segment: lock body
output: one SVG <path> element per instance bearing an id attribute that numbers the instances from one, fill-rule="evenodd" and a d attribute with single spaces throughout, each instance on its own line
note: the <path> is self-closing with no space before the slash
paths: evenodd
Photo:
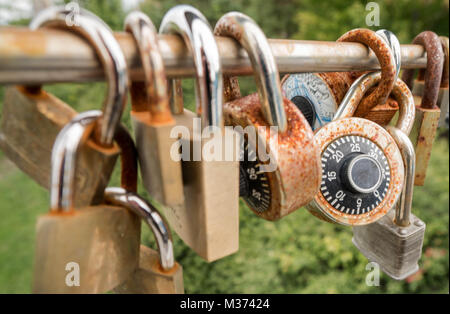
<path id="1" fill-rule="evenodd" d="M 185 203 L 183 207 L 165 207 L 165 215 L 170 225 L 183 241 L 203 258 L 208 261 L 213 261 L 231 254 L 237 252 L 239 244 L 239 163 L 238 158 L 234 158 L 230 161 L 226 161 L 224 157 L 219 161 L 213 160 L 209 161 L 200 155 L 206 146 L 234 147 L 237 137 L 234 132 L 222 133 L 223 138 L 213 137 L 209 139 L 202 139 L 201 129 L 193 127 L 193 119 L 199 117 L 194 113 L 185 109 L 183 114 L 174 115 L 177 125 L 185 127 L 189 132 L 185 134 L 179 139 L 181 147 L 189 150 L 189 161 L 181 161 Z M 202 157 L 198 160 L 194 160 L 194 156 Z M 238 151 L 235 147 L 232 151 Z"/>
<path id="2" fill-rule="evenodd" d="M 449 88 L 448 86 L 446 87 L 441 87 L 439 93 L 438 100 L 438 104 L 437 104 L 441 111 L 439 120 L 438 127 L 443 128 L 441 127 L 446 127 L 446 118 L 448 117 L 449 109 Z"/>
<path id="3" fill-rule="evenodd" d="M 318 147 L 315 143 L 313 134 L 305 118 L 294 104 L 286 99 L 283 104 L 289 123 L 287 131 L 283 132 L 272 130 L 261 114 L 261 107 L 259 95 L 255 93 L 224 104 L 224 116 L 226 125 L 239 126 L 244 129 L 248 127 L 257 131 L 259 140 L 255 143 L 249 140 L 244 143 L 244 158 L 254 156 L 256 161 L 241 161 L 241 184 L 247 185 L 245 189 L 241 189 L 241 195 L 255 214 L 267 220 L 277 220 L 300 208 L 312 199 L 319 189 L 321 168 Z M 262 151 L 266 151 L 270 161 L 263 162 L 258 154 Z M 262 172 L 262 165 L 267 166 L 269 171 Z M 258 145 L 262 145 L 261 149 Z"/>
<path id="4" fill-rule="evenodd" d="M 386 130 L 379 125 L 365 119 L 352 117 L 333 121 L 324 126 L 316 132 L 315 139 L 321 149 L 322 173 L 321 189 L 307 208 L 315 216 L 326 221 L 347 225 L 367 225 L 383 217 L 387 212 L 397 201 L 404 183 L 404 168 L 401 154 L 393 139 Z M 357 175 L 356 168 L 349 166 L 364 155 L 368 161 L 361 164 L 365 167 L 369 167 L 374 171 L 363 174 L 367 177 Z M 365 186 L 371 180 L 373 176 L 382 179 Z"/>
<path id="5" fill-rule="evenodd" d="M 67 213 L 53 212 L 39 217 L 36 228 L 36 239 L 33 286 L 33 293 L 103 293 L 111 290 L 128 279 L 137 267 L 139 258 L 140 229 L 140 219 L 125 208 L 101 205 L 81 208 Z M 69 274 L 72 269 L 66 269 L 67 263 L 77 263 L 79 267 L 79 286 L 71 286 L 66 283 L 75 278 Z"/>
<path id="6" fill-rule="evenodd" d="M 415 185 L 423 186 L 425 182 L 428 165 L 431 156 L 432 148 L 436 135 L 441 113 L 440 109 L 438 107 L 427 109 L 429 108 L 422 108 L 419 103 L 416 107 L 416 118 L 410 134 L 411 141 L 415 145 L 416 157 Z M 415 97 L 416 104 L 422 100 Z"/>
<path id="7" fill-rule="evenodd" d="M 170 136 L 175 123 L 154 124 L 150 121 L 148 112 L 136 112 L 132 111 L 131 115 L 133 126 L 135 131 L 135 135 L 144 186 L 152 197 L 163 204 L 170 207 L 178 207 L 183 206 L 184 202 L 183 183 L 182 178 L 181 163 L 173 159 L 171 155 L 171 148 L 176 143 L 177 139 Z"/>
<path id="8" fill-rule="evenodd" d="M 159 256 L 158 252 L 143 245 L 140 246 L 139 266 L 124 283 L 113 290 L 117 293 L 128 294 L 184 294 L 184 289 L 182 267 L 180 264 L 176 263 L 172 269 L 168 271 L 162 270 L 159 261 Z"/>
<path id="9" fill-rule="evenodd" d="M 426 226 L 424 222 L 411 213 L 411 222 L 409 226 L 405 227 L 400 227 L 394 223 L 394 214 L 395 210 L 391 210 L 387 215 L 372 224 L 365 226 L 357 226 L 353 227 L 353 243 L 362 253 L 367 258 L 371 261 L 378 263 L 383 271 L 391 277 L 397 280 L 402 280 L 418 271 L 419 267 L 418 262 L 421 256 L 424 236 Z"/>
<path id="10" fill-rule="evenodd" d="M 0 130 L 0 147 L 7 157 L 13 161 L 20 169 L 45 188 L 49 189 L 50 182 L 51 152 L 53 144 L 60 130 L 76 115 L 76 111 L 57 98 L 41 89 L 32 91 L 20 86 L 7 87 L 5 97 Z M 101 202 L 104 189 L 109 181 L 114 166 L 120 151 L 116 144 L 109 148 L 103 148 L 90 139 L 82 148 L 77 163 L 78 167 L 75 204 L 97 204 Z"/>

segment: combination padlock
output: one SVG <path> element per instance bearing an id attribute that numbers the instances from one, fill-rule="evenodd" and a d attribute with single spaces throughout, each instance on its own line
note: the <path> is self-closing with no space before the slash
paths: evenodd
<path id="1" fill-rule="evenodd" d="M 110 187 L 105 190 L 105 201 L 113 205 L 127 208 L 141 218 L 147 224 L 154 234 L 157 244 L 159 252 L 142 245 L 140 246 L 139 266 L 125 282 L 113 290 L 118 293 L 137 294 L 180 294 L 184 293 L 182 266 L 174 261 L 173 245 L 171 233 L 169 227 L 157 210 L 157 209 L 134 192 L 130 192 L 123 188 Z"/>
<path id="2" fill-rule="evenodd" d="M 286 75 L 282 81 L 283 92 L 303 113 L 314 130 L 332 121 L 338 107 L 352 83 L 363 72 L 329 72 L 327 73 L 301 73 Z M 365 98 L 355 114 L 358 117 L 363 117 L 382 125 L 386 125 L 392 118 L 398 109 L 398 105 L 394 99 L 388 98 L 400 68 L 400 49 L 398 41 L 393 33 L 382 29 L 376 33 L 367 29 L 355 29 L 346 33 L 337 40 L 341 42 L 357 42 L 367 45 L 376 55 L 380 64 L 383 75 L 382 83 Z"/>
<path id="3" fill-rule="evenodd" d="M 140 219 L 125 208 L 108 205 L 91 206 L 87 203 L 80 207 L 74 205 L 74 188 L 76 177 L 78 151 L 86 142 L 95 127 L 95 121 L 103 115 L 100 111 L 91 111 L 79 115 L 60 132 L 56 139 L 52 153 L 52 164 L 50 198 L 50 212 L 39 217 L 37 222 L 33 286 L 33 293 L 103 293 L 111 290 L 128 279 L 138 265 L 139 256 L 140 226 Z M 134 145 L 130 136 L 124 127 L 119 127 L 117 132 L 123 155 L 122 162 L 129 163 L 136 160 L 135 150 L 129 149 Z M 136 168 L 125 167 L 122 172 L 123 176 L 131 176 L 124 182 L 136 182 Z M 135 188 L 131 185 L 124 184 L 129 188 Z M 72 274 L 68 270 L 78 271 Z"/>
<path id="4" fill-rule="evenodd" d="M 131 93 L 132 105 L 131 116 L 133 124 L 144 186 L 152 197 L 162 204 L 171 207 L 182 207 L 184 203 L 183 183 L 182 179 L 181 162 L 171 158 L 171 149 L 177 139 L 169 135 L 176 123 L 170 112 L 168 91 L 163 60 L 158 47 L 157 32 L 151 20 L 143 12 L 134 11 L 127 16 L 125 22 L 125 29 L 132 34 L 135 39 L 139 53 L 144 74 L 144 82 L 131 82 Z"/>
<path id="5" fill-rule="evenodd" d="M 404 167 L 401 153 L 394 139 L 383 127 L 371 121 L 362 118 L 352 117 L 366 91 L 379 82 L 383 78 L 379 71 L 362 75 L 352 84 L 337 112 L 333 121 L 325 125 L 316 131 L 315 138 L 321 149 L 322 173 L 322 179 L 320 191 L 306 208 L 313 214 L 323 220 L 344 225 L 358 226 L 372 223 L 383 217 L 396 202 L 402 190 L 404 182 Z M 414 104 L 412 94 L 404 83 L 398 79 L 395 84 L 392 93 L 400 105 L 399 116 L 396 127 L 405 133 L 409 132 L 414 121 Z"/>
<path id="6" fill-rule="evenodd" d="M 126 102 L 128 85 L 127 70 L 124 56 L 109 27 L 91 13 L 83 10 L 77 16 L 77 26 L 69 27 L 66 23 L 66 17 L 74 13 L 59 7 L 51 7 L 42 11 L 31 21 L 30 28 L 35 29 L 42 27 L 55 27 L 73 31 L 83 36 L 93 45 L 104 67 L 108 85 L 107 97 L 103 107 L 104 116 L 96 122 L 96 128 L 91 139 L 82 148 L 79 154 L 75 201 L 77 205 L 95 203 L 102 201 L 104 189 L 109 181 L 113 169 L 119 153 L 118 147 L 114 145 L 113 136 Z M 18 167 L 44 187 L 49 188 L 50 183 L 51 153 L 52 147 L 58 133 L 68 121 L 73 118 L 76 113 L 71 107 L 44 91 L 39 87 L 14 87 L 7 87 L 0 130 L 0 147 L 8 158 L 15 162 Z"/>
<path id="7" fill-rule="evenodd" d="M 424 222 L 411 213 L 414 184 L 415 156 L 414 147 L 407 134 L 395 127 L 389 126 L 386 128 L 396 142 L 401 151 L 405 168 L 405 176 L 403 190 L 399 201 L 395 209 L 390 210 L 386 215 L 379 220 L 371 224 L 364 226 L 355 226 L 353 229 L 353 243 L 370 261 L 378 263 L 381 269 L 392 278 L 401 281 L 419 270 L 418 262 L 421 256 L 424 236 L 426 227 Z"/>
<path id="8" fill-rule="evenodd" d="M 425 31 L 416 36 L 413 41 L 413 44 L 419 44 L 424 46 L 427 56 L 427 69 L 421 74 L 416 82 L 418 85 L 422 75 L 424 84 L 422 97 L 415 97 L 416 111 L 416 120 L 410 135 L 411 140 L 415 147 L 416 160 L 415 179 L 415 185 L 423 186 L 425 182 L 426 173 L 441 113 L 437 103 L 443 70 L 444 58 L 441 41 L 437 35 L 430 31 Z M 403 72 L 402 78 L 408 86 L 412 89 L 415 69 L 408 69 Z"/>
<path id="9" fill-rule="evenodd" d="M 263 32 L 253 20 L 246 15 L 236 12 L 230 12 L 221 17 L 215 27 L 215 36 L 228 36 L 236 39 L 247 52 L 252 64 L 259 93 L 241 97 L 237 77 L 225 77 L 224 84 L 225 99 L 224 114 L 226 125 L 237 126 L 256 133 L 256 135 L 243 132 L 243 158 L 240 163 L 240 195 L 256 215 L 268 220 L 277 220 L 296 210 L 310 201 L 318 190 L 320 183 L 320 163 L 318 146 L 314 143 L 314 136 L 311 128 L 299 109 L 289 100 L 282 97 L 281 88 L 277 67 L 268 42 Z"/>
<path id="10" fill-rule="evenodd" d="M 179 5 L 169 10 L 163 18 L 160 28 L 161 34 L 176 34 L 183 38 L 185 44 L 193 56 L 196 72 L 196 94 L 197 114 L 183 108 L 181 98 L 175 94 L 174 98 L 179 100 L 174 116 L 178 131 L 173 132 L 180 137 L 178 143 L 182 153 L 178 156 L 181 158 L 185 203 L 183 207 L 166 207 L 165 215 L 169 223 L 182 240 L 207 261 L 213 261 L 236 252 L 239 244 L 239 158 L 235 158 L 237 153 L 236 136 L 232 130 L 224 130 L 222 112 L 223 82 L 220 59 L 216 42 L 209 24 L 204 16 L 196 9 L 187 5 Z M 209 152 L 211 147 L 218 155 L 205 159 L 205 151 Z"/>

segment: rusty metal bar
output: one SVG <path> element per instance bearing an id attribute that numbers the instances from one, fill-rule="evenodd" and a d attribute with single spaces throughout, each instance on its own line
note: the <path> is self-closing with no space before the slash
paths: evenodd
<path id="1" fill-rule="evenodd" d="M 81 38 L 66 31 L 51 29 L 32 31 L 26 28 L 12 27 L 0 27 L 0 84 L 38 84 L 64 82 L 75 82 L 98 81 L 104 79 L 103 71 L 93 49 Z M 361 44 L 313 41 L 270 39 L 269 43 L 274 54 L 280 73 L 347 71 L 353 71 L 374 70 L 380 67 L 374 54 Z M 178 37 L 171 35 L 161 35 L 159 42 L 166 68 L 167 77 L 194 77 L 193 61 L 184 44 Z M 224 73 L 243 76 L 252 74 L 252 68 L 246 53 L 233 39 L 217 37 Z M 143 78 L 136 46 L 130 34 L 118 32 L 115 35 L 124 53 L 133 79 L 138 80 Z M 424 68 L 426 64 L 425 52 L 421 45 L 401 45 L 402 68 Z"/>

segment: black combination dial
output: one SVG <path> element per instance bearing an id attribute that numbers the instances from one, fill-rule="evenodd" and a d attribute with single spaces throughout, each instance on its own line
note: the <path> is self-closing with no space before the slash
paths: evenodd
<path id="1" fill-rule="evenodd" d="M 264 212 L 269 209 L 271 201 L 271 193 L 269 181 L 266 172 L 262 172 L 260 168 L 262 164 L 257 157 L 255 148 L 246 141 L 245 140 L 243 154 L 240 163 L 240 183 L 239 194 L 247 203 L 252 209 L 259 213 Z"/>
<path id="2" fill-rule="evenodd" d="M 347 135 L 334 140 L 327 147 L 323 152 L 321 157 L 322 163 L 322 172 L 321 193 L 327 202 L 335 209 L 345 214 L 354 215 L 359 215 L 367 213 L 371 211 L 379 205 L 385 197 L 389 187 L 390 181 L 390 166 L 384 153 L 376 144 L 364 137 L 353 135 Z"/>

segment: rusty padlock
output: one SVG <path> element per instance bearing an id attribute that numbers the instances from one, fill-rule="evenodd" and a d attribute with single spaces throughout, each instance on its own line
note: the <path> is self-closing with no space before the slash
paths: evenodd
<path id="1" fill-rule="evenodd" d="M 168 91 L 163 60 L 158 47 L 157 32 L 151 20 L 142 12 L 134 11 L 127 16 L 125 22 L 125 29 L 132 34 L 136 42 L 145 78 L 144 82 L 135 81 L 131 83 L 131 93 L 132 105 L 131 116 L 133 124 L 144 186 L 152 197 L 162 204 L 171 207 L 182 207 L 184 203 L 183 183 L 182 179 L 181 162 L 171 158 L 170 151 L 177 139 L 170 136 L 172 129 L 176 124 L 170 112 Z"/>
<path id="2" fill-rule="evenodd" d="M 327 73 L 302 73 L 286 75 L 282 81 L 282 88 L 286 97 L 296 104 L 305 116 L 314 130 L 333 120 L 334 115 L 338 107 L 354 80 L 364 72 L 329 72 Z M 367 45 L 375 54 L 379 61 L 383 75 L 382 83 L 365 98 L 355 114 L 358 117 L 363 117 L 385 126 L 392 118 L 398 109 L 398 105 L 393 98 L 388 98 L 400 68 L 400 54 L 398 41 L 393 33 L 382 29 L 376 33 L 367 29 L 355 29 L 346 33 L 337 40 L 341 42 L 357 42 Z"/>
<path id="3" fill-rule="evenodd" d="M 221 17 L 215 27 L 215 36 L 228 36 L 236 39 L 247 52 L 252 64 L 259 93 L 241 97 L 237 77 L 225 77 L 224 83 L 225 99 L 224 111 L 225 123 L 232 126 L 238 126 L 245 131 L 243 135 L 245 140 L 243 144 L 243 158 L 240 163 L 240 194 L 255 214 L 267 220 L 277 220 L 296 210 L 310 201 L 319 188 L 320 182 L 320 162 L 318 146 L 315 144 L 312 129 L 300 111 L 291 101 L 282 97 L 281 88 L 277 67 L 268 42 L 263 32 L 253 20 L 246 15 L 236 12 L 230 12 Z"/>
<path id="4" fill-rule="evenodd" d="M 393 126 L 388 126 L 387 129 L 396 142 L 401 151 L 405 167 L 405 181 L 400 199 L 395 209 L 390 210 L 384 217 L 374 223 L 364 226 L 355 226 L 353 229 L 353 243 L 370 261 L 378 263 L 381 269 L 392 278 L 401 281 L 419 270 L 418 262 L 421 256 L 424 237 L 426 227 L 424 222 L 411 213 L 414 184 L 415 156 L 414 147 L 408 136 L 408 134 Z"/>
<path id="5" fill-rule="evenodd" d="M 96 127 L 94 122 L 102 116 L 101 111 L 91 111 L 76 116 L 73 121 L 63 128 L 56 138 L 52 154 L 51 186 L 50 193 L 50 212 L 38 218 L 36 229 L 36 239 L 33 286 L 33 293 L 102 293 L 111 290 L 129 278 L 138 265 L 139 256 L 140 226 L 139 218 L 124 208 L 108 205 L 91 206 L 87 203 L 80 207 L 74 204 L 74 188 L 78 153 Z M 126 163 L 137 159 L 134 151 L 129 148 L 134 145 L 130 136 L 124 127 L 119 127 L 117 132 L 122 150 L 122 162 Z M 127 180 L 133 183 L 137 178 L 131 175 L 137 171 L 123 172 L 123 174 L 132 176 Z"/>
<path id="6" fill-rule="evenodd" d="M 444 62 L 443 71 L 441 82 L 438 99 L 438 104 L 437 104 L 441 111 L 440 119 L 438 126 L 441 127 L 448 127 L 446 123 L 446 118 L 448 117 L 449 109 L 449 38 L 442 36 L 440 38 L 445 58 Z"/>
<path id="7" fill-rule="evenodd" d="M 320 191 L 307 208 L 312 214 L 326 221 L 346 225 L 356 226 L 370 224 L 383 217 L 398 200 L 404 184 L 404 167 L 401 153 L 393 137 L 381 126 L 371 121 L 362 118 L 352 117 L 360 101 L 368 90 L 382 79 L 380 72 L 366 73 L 356 80 L 351 86 L 337 112 L 333 121 L 316 131 L 315 138 L 321 149 L 322 171 L 322 181 Z M 414 121 L 414 110 L 411 92 L 401 80 L 397 79 L 392 93 L 400 105 L 399 118 L 397 122 L 397 128 L 407 133 Z"/>
<path id="8" fill-rule="evenodd" d="M 173 243 L 169 226 L 167 224 L 156 208 L 142 198 L 134 192 L 130 192 L 123 188 L 109 187 L 105 191 L 105 199 L 109 204 L 127 208 L 145 221 L 154 234 L 157 244 L 159 252 L 142 245 L 140 251 L 139 266 L 126 281 L 115 289 L 116 293 L 161 294 L 166 294 L 170 293 L 180 294 L 184 293 L 182 267 L 174 261 Z"/>
<path id="9" fill-rule="evenodd" d="M 184 109 L 179 94 L 173 96 L 180 101 L 174 115 L 177 126 L 172 134 L 181 137 L 173 150 L 182 160 L 182 169 L 185 204 L 181 207 L 166 207 L 165 215 L 170 224 L 183 241 L 207 261 L 213 261 L 236 252 L 239 245 L 239 167 L 238 158 L 234 158 L 236 136 L 232 130 L 224 130 L 222 112 L 223 82 L 220 59 L 216 42 L 211 29 L 205 17 L 197 9 L 187 5 L 178 5 L 167 12 L 162 21 L 160 28 L 161 34 L 176 34 L 183 38 L 185 44 L 193 55 L 196 72 L 196 101 L 197 113 Z M 213 147 L 225 147 L 224 151 L 218 148 L 219 158 L 205 158 L 204 152 Z M 227 147 L 231 149 L 231 157 L 226 155 Z M 183 154 L 177 154 L 180 147 Z"/>
<path id="10" fill-rule="evenodd" d="M 427 67 L 423 74 L 424 82 L 423 97 L 415 97 L 416 111 L 416 120 L 410 135 L 411 140 L 415 146 L 416 161 L 415 180 L 415 185 L 424 185 L 426 176 L 426 173 L 440 117 L 440 110 L 437 106 L 437 102 L 439 94 L 439 87 L 441 84 L 442 73 L 444 61 L 444 55 L 441 42 L 438 36 L 429 30 L 421 33 L 414 38 L 413 43 L 423 45 L 427 53 Z M 412 88 L 415 69 L 408 69 L 403 72 L 402 78 L 409 87 Z M 420 76 L 417 82 L 420 81 Z"/>
<path id="11" fill-rule="evenodd" d="M 124 56 L 110 29 L 90 12 L 83 10 L 77 16 L 77 24 L 70 28 L 66 23 L 66 17 L 73 13 L 60 7 L 51 7 L 40 12 L 30 23 L 30 28 L 51 27 L 69 29 L 83 36 L 93 45 L 104 67 L 108 85 L 107 97 L 103 107 L 104 114 L 96 124 L 96 129 L 92 137 L 79 153 L 78 163 L 77 182 L 75 189 L 76 196 L 75 200 L 76 204 L 98 203 L 102 200 L 104 189 L 108 182 L 119 153 L 119 148 L 113 142 L 114 131 L 119 121 L 126 102 L 128 83 L 126 64 Z M 19 168 L 43 186 L 49 188 L 50 180 L 49 176 L 52 145 L 58 133 L 62 128 L 76 113 L 71 107 L 44 91 L 39 87 L 14 87 L 7 87 L 0 130 L 0 148 L 4 151 L 6 156 L 16 163 Z"/>

